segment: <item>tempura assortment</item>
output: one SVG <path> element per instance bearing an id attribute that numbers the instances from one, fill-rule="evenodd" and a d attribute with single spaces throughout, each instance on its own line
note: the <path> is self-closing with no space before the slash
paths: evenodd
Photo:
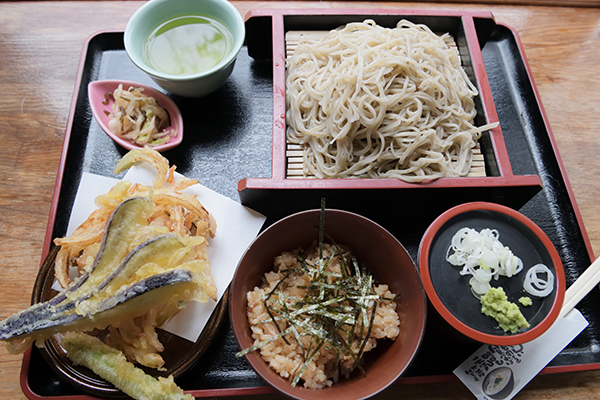
<path id="1" fill-rule="evenodd" d="M 55 263 L 55 277 L 64 290 L 52 299 L 35 305 L 0 322 L 0 340 L 4 341 L 11 352 L 21 352 L 33 341 L 40 342 L 57 333 L 90 331 L 94 329 L 106 329 L 106 343 L 124 353 L 130 361 L 152 368 L 161 368 L 165 362 L 159 354 L 163 349 L 155 330 L 178 313 L 188 300 L 203 302 L 216 299 L 216 288 L 211 272 L 206 250 L 209 239 L 215 237 L 216 223 L 213 217 L 194 196 L 182 192 L 197 181 L 182 177 L 176 180 L 174 173 L 175 166 L 170 167 L 168 161 L 153 149 L 145 148 L 130 151 L 116 164 L 115 173 L 125 170 L 138 161 L 148 162 L 157 169 L 156 181 L 150 186 L 121 181 L 106 194 L 96 197 L 97 209 L 68 237 L 55 239 L 55 245 L 60 246 Z M 77 271 L 77 278 L 72 281 L 69 276 L 71 270 Z"/>

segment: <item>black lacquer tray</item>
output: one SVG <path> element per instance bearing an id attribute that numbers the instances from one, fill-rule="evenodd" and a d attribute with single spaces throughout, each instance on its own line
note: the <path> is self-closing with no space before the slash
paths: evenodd
<path id="1" fill-rule="evenodd" d="M 359 205 L 351 191 L 334 200 L 333 206 L 357 211 L 381 224 L 396 236 L 416 261 L 419 242 L 427 226 L 442 212 L 458 203 L 477 200 L 501 203 L 517 209 L 538 224 L 553 242 L 563 262 L 568 286 L 590 265 L 592 256 L 588 239 L 527 66 L 518 36 L 508 27 L 493 23 L 486 25 L 485 40 L 481 42 L 483 60 L 512 168 L 515 174 L 539 176 L 544 188 L 524 198 L 511 198 L 517 191 L 498 191 L 491 187 L 464 192 L 461 188 L 405 192 L 404 200 L 396 206 L 381 207 L 391 189 L 362 192 Z M 224 195 L 240 202 L 237 183 L 246 177 L 267 178 L 271 175 L 273 116 L 273 61 L 251 58 L 245 45 L 241 52 L 231 77 L 221 89 L 204 99 L 186 99 L 172 96 L 184 114 L 185 138 L 179 147 L 164 153 L 179 172 Z M 47 247 L 51 238 L 64 235 L 80 178 L 83 171 L 111 177 L 115 163 L 127 152 L 112 141 L 94 121 L 88 104 L 87 83 L 101 79 L 123 79 L 153 85 L 152 81 L 130 62 L 123 48 L 123 32 L 100 32 L 90 38 L 84 49 L 70 116 L 47 236 Z M 176 383 L 197 397 L 207 397 L 264 393 L 271 391 L 243 360 L 234 356 L 238 348 L 227 320 L 210 347 L 195 366 L 177 378 Z M 455 340 L 431 311 L 422 347 L 414 363 L 397 384 L 439 381 L 455 379 L 451 372 L 481 345 Z M 600 293 L 595 289 L 577 307 L 591 324 L 542 371 L 547 373 L 600 368 L 598 329 L 600 322 Z M 21 379 L 23 391 L 30 398 L 56 398 L 83 399 L 89 397 L 54 373 L 34 346 L 25 354 Z M 267 217 L 267 224 L 299 208 L 318 208 L 319 204 L 309 202 L 288 207 L 279 202 L 263 201 L 255 204 Z M 315 192 L 315 198 L 329 193 Z"/>

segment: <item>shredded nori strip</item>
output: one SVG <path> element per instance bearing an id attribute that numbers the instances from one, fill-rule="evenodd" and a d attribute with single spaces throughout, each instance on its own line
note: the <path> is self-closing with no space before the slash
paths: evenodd
<path id="1" fill-rule="evenodd" d="M 303 354 L 303 363 L 293 372 L 292 387 L 297 384 L 308 365 L 323 346 L 333 349 L 336 354 L 338 369 L 341 369 L 340 359 L 345 356 L 350 356 L 354 361 L 350 370 L 344 372 L 348 374 L 357 368 L 365 375 L 361 362 L 365 347 L 372 331 L 378 303 L 395 301 L 399 297 L 385 298 L 375 294 L 373 278 L 365 269 L 360 267 L 355 256 L 334 243 L 330 256 L 324 256 L 325 220 L 325 203 L 324 198 L 321 203 L 321 211 L 319 233 L 319 259 L 312 265 L 298 253 L 297 260 L 303 268 L 280 270 L 285 275 L 266 296 L 263 301 L 270 319 L 258 322 L 255 326 L 271 322 L 275 324 L 279 334 L 235 354 L 238 358 L 281 338 L 288 344 L 292 337 L 299 343 Z M 307 290 L 302 300 L 284 294 L 282 288 L 293 273 L 308 273 L 310 285 L 297 287 Z M 336 258 L 340 264 L 341 274 L 332 273 L 326 270 Z M 301 337 L 310 335 L 308 347 L 303 344 Z M 287 328 L 282 330 L 278 321 L 287 321 Z M 358 350 L 353 350 L 351 345 L 356 342 L 360 345 Z M 333 277 L 333 283 L 327 281 L 329 277 Z M 346 258 L 350 259 L 350 264 L 346 262 Z"/>

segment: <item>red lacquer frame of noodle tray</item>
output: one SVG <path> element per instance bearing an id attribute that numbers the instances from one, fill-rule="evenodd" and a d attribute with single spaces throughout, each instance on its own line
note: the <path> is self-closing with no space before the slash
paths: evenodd
<path id="1" fill-rule="evenodd" d="M 326 194 L 335 201 L 338 193 L 353 189 L 353 197 L 357 192 L 366 192 L 368 197 L 379 196 L 378 190 L 386 192 L 386 198 L 391 193 L 426 192 L 428 196 L 440 194 L 437 189 L 449 189 L 457 194 L 449 194 L 459 202 L 478 200 L 500 202 L 513 207 L 520 207 L 541 189 L 542 185 L 539 177 L 535 171 L 521 175 L 515 174 L 507 151 L 501 125 L 485 133 L 479 141 L 485 166 L 485 175 L 454 178 L 445 178 L 419 183 L 409 183 L 396 179 L 326 179 L 296 178 L 288 176 L 289 150 L 286 141 L 285 67 L 286 47 L 286 34 L 290 31 L 328 31 L 349 22 L 359 22 L 369 18 L 383 26 L 393 27 L 401 18 L 417 23 L 424 23 L 435 32 L 449 32 L 454 38 L 462 58 L 465 70 L 479 91 L 476 101 L 478 116 L 475 123 L 479 125 L 499 121 L 481 50 L 491 31 L 496 24 L 490 12 L 450 10 L 446 11 L 410 9 L 337 9 L 253 10 L 246 15 L 247 43 L 250 56 L 256 59 L 273 59 L 273 120 L 272 165 L 271 178 L 248 177 L 239 181 L 238 190 L 242 202 L 259 210 L 268 202 L 278 201 L 292 208 L 302 208 L 302 204 L 316 204 L 313 200 Z"/>

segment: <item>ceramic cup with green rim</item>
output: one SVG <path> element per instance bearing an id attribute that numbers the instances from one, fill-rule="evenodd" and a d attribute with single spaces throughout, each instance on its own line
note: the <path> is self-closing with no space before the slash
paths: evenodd
<path id="1" fill-rule="evenodd" d="M 237 57 L 245 39 L 245 24 L 237 9 L 226 0 L 150 0 L 138 9 L 132 16 L 126 26 L 124 37 L 125 50 L 133 63 L 152 78 L 157 84 L 172 94 L 187 97 L 203 97 L 217 90 L 231 75 Z"/>

